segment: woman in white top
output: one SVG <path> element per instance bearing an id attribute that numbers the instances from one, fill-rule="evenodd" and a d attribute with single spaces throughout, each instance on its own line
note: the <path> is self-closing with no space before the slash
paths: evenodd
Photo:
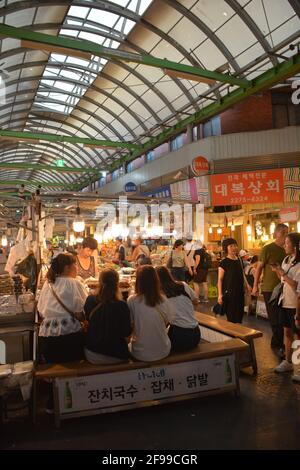
<path id="1" fill-rule="evenodd" d="M 39 331 L 39 352 L 47 363 L 53 363 L 66 362 L 83 358 L 83 341 L 80 321 L 75 317 L 84 310 L 83 309 L 87 295 L 85 288 L 80 281 L 76 279 L 77 272 L 76 265 L 76 260 L 74 256 L 70 254 L 60 254 L 52 260 L 50 269 L 47 274 L 47 280 L 44 284 L 38 302 L 38 310 L 40 315 L 43 319 Z"/>
<path id="2" fill-rule="evenodd" d="M 158 277 L 153 266 L 146 265 L 138 268 L 136 275 L 135 295 L 130 296 L 128 300 L 128 305 L 130 310 L 133 327 L 133 336 L 130 344 L 132 356 L 137 360 L 150 362 L 160 360 L 168 356 L 170 352 L 171 346 L 170 340 L 167 333 L 167 325 L 170 321 L 171 314 L 168 300 L 161 294 Z"/>
<path id="3" fill-rule="evenodd" d="M 293 370 L 292 358 L 292 343 L 294 339 L 300 339 L 300 330 L 296 327 L 295 320 L 296 311 L 298 299 L 297 289 L 297 285 L 300 280 L 300 248 L 299 250 L 300 237 L 300 233 L 289 233 L 285 240 L 285 250 L 287 255 L 283 261 L 281 266 L 273 266 L 272 270 L 276 272 L 283 285 L 283 290 L 279 300 L 281 321 L 284 328 L 285 359 L 275 368 L 275 371 L 279 373 L 291 371 Z"/>
<path id="4" fill-rule="evenodd" d="M 195 348 L 200 341 L 201 336 L 199 326 L 194 314 L 194 305 L 198 305 L 198 300 L 194 291 L 184 282 L 175 281 L 167 268 L 163 266 L 158 266 L 156 270 L 160 280 L 162 290 L 168 299 L 172 313 L 168 335 L 171 341 L 171 349 L 175 352 L 183 352 Z"/>

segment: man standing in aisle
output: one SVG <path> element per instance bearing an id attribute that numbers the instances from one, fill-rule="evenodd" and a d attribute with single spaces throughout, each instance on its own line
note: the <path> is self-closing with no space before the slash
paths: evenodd
<path id="1" fill-rule="evenodd" d="M 255 274 L 252 295 L 258 296 L 258 286 L 262 271 L 263 271 L 263 276 L 261 290 L 265 303 L 268 316 L 272 330 L 271 348 L 278 350 L 281 357 L 284 355 L 283 336 L 283 327 L 280 323 L 279 314 L 279 307 L 270 305 L 269 303 L 274 287 L 280 282 L 278 277 L 275 272 L 272 271 L 271 266 L 277 265 L 281 265 L 282 262 L 286 255 L 283 247 L 288 230 L 287 226 L 283 224 L 277 224 L 274 234 L 274 242 L 263 247 Z"/>

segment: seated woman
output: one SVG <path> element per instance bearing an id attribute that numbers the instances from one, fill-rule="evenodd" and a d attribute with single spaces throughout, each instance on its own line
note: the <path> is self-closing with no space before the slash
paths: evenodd
<path id="1" fill-rule="evenodd" d="M 198 322 L 194 316 L 194 305 L 198 305 L 198 300 L 194 291 L 184 282 L 176 282 L 167 268 L 163 266 L 155 267 L 160 280 L 161 288 L 163 292 L 167 297 L 170 304 L 173 316 L 170 325 L 168 333 L 171 343 L 172 351 L 177 352 L 183 352 L 194 348 L 198 345 L 201 336 Z"/>
<path id="2" fill-rule="evenodd" d="M 169 356 L 171 345 L 167 332 L 167 325 L 170 321 L 170 310 L 168 301 L 162 294 L 160 290 L 158 277 L 155 270 L 152 266 L 146 265 L 138 268 L 136 275 L 135 295 L 130 296 L 128 300 L 128 305 L 130 310 L 133 327 L 133 336 L 130 344 L 132 356 L 137 360 L 150 362 L 159 360 Z"/>
<path id="3" fill-rule="evenodd" d="M 119 290 L 119 275 L 114 269 L 105 269 L 100 273 L 99 284 L 99 290 L 97 295 L 88 297 L 85 304 L 84 309 L 89 322 L 88 330 L 86 335 L 85 354 L 87 360 L 93 364 L 106 364 L 119 363 L 128 360 L 129 356 L 127 337 L 131 335 L 132 330 L 131 325 L 129 308 L 125 302 L 121 300 L 121 294 Z"/>
<path id="4" fill-rule="evenodd" d="M 80 281 L 76 279 L 77 272 L 75 257 L 70 254 L 60 254 L 52 260 L 50 269 L 47 274 L 47 280 L 44 284 L 40 294 L 37 307 L 40 315 L 43 319 L 39 329 L 39 353 L 42 362 L 51 363 L 59 363 L 79 360 L 83 358 L 83 336 L 80 322 L 77 318 L 83 309 L 87 295 L 85 288 Z M 53 405 L 52 384 L 49 384 L 49 396 L 46 412 L 53 413 Z"/>
<path id="5" fill-rule="evenodd" d="M 85 288 L 80 281 L 75 278 L 77 274 L 75 257 L 70 254 L 60 254 L 52 260 L 50 268 L 47 274 L 47 280 L 44 284 L 40 294 L 37 307 L 40 315 L 43 319 L 39 329 L 39 351 L 47 363 L 53 363 L 66 362 L 81 359 L 83 356 L 83 340 L 80 321 L 77 318 L 78 314 L 82 312 L 87 295 Z"/>

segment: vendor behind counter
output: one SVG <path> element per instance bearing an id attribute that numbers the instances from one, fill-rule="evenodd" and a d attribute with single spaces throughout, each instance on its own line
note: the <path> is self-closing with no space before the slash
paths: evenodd
<path id="1" fill-rule="evenodd" d="M 76 261 L 77 273 L 83 280 L 87 279 L 91 277 L 98 278 L 99 272 L 97 264 L 94 255 L 93 257 L 93 252 L 97 249 L 98 245 L 95 239 L 91 237 L 86 237 L 83 241 L 81 247 L 80 247 L 76 256 Z"/>

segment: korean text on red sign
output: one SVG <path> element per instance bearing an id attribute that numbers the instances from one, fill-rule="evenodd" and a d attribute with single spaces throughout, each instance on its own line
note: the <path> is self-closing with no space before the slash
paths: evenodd
<path id="1" fill-rule="evenodd" d="M 223 205 L 248 204 L 276 202 L 283 202 L 284 193 L 283 188 L 283 169 L 277 169 L 275 170 L 265 170 L 249 172 L 212 175 L 211 178 L 212 203 L 214 206 Z"/>

